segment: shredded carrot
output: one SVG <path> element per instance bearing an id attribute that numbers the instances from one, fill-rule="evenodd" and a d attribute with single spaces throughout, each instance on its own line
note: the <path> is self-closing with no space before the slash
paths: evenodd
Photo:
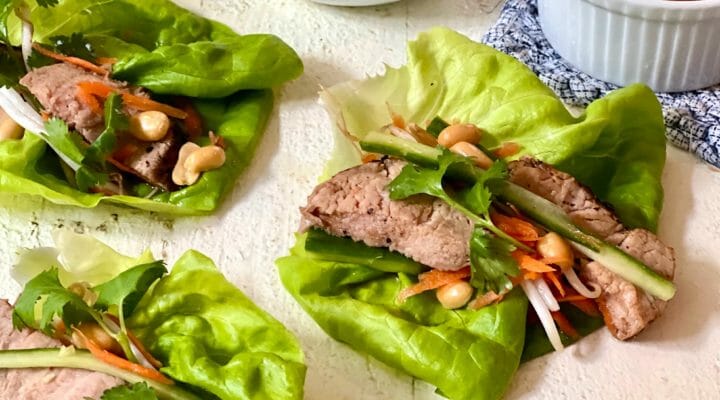
<path id="1" fill-rule="evenodd" d="M 586 300 L 587 298 L 579 294 L 571 294 L 573 295 L 569 295 L 558 298 L 559 303 L 560 302 L 569 302 Z"/>
<path id="2" fill-rule="evenodd" d="M 118 161 L 123 162 L 129 157 L 133 154 L 137 152 L 138 148 L 135 144 L 130 143 L 126 143 L 122 145 L 112 153 L 112 158 Z"/>
<path id="3" fill-rule="evenodd" d="M 362 156 L 362 163 L 367 163 L 378 160 L 380 159 L 379 155 L 375 153 L 368 153 Z"/>
<path id="4" fill-rule="evenodd" d="M 544 274 L 545 278 L 554 285 L 561 297 L 564 297 L 566 293 L 565 289 L 560 280 L 556 272 L 548 272 Z"/>
<path id="5" fill-rule="evenodd" d="M 554 268 L 532 257 L 523 251 L 518 249 L 513 251 L 511 255 L 519 265 L 521 269 L 529 272 L 544 273 L 550 272 L 554 272 L 556 270 Z"/>
<path id="6" fill-rule="evenodd" d="M 472 309 L 479 309 L 489 305 L 493 303 L 498 303 L 503 300 L 504 294 L 497 294 L 493 291 L 489 291 L 482 295 L 478 295 L 474 300 L 469 303 L 469 307 Z"/>
<path id="7" fill-rule="evenodd" d="M 129 361 L 105 350 L 100 347 L 93 341 L 85 336 L 82 332 L 77 329 L 73 330 L 79 334 L 88 350 L 98 359 L 108 364 L 121 369 L 132 372 L 146 378 L 151 379 L 164 384 L 171 385 L 175 383 L 172 380 L 168 378 L 161 373 L 157 371 Z"/>
<path id="8" fill-rule="evenodd" d="M 73 331 L 81 337 L 85 346 L 95 357 L 104 362 L 115 367 L 132 372 L 150 379 L 167 384 L 173 384 L 174 382 L 157 371 L 129 361 L 101 348 L 97 343 L 90 339 L 79 330 L 73 327 Z"/>
<path id="9" fill-rule="evenodd" d="M 163 366 L 161 362 L 154 357 L 147 349 L 143 344 L 132 332 L 128 330 L 127 334 L 131 342 L 135 345 L 138 350 L 144 357 L 148 362 L 156 368 L 160 368 Z"/>
<path id="10" fill-rule="evenodd" d="M 406 125 L 404 118 L 400 115 L 393 112 L 391 112 L 392 125 L 402 129 L 405 129 Z"/>
<path id="11" fill-rule="evenodd" d="M 469 266 L 457 271 L 443 271 L 434 269 L 428 272 L 419 275 L 419 282 L 402 290 L 398 295 L 397 300 L 401 303 L 411 297 L 429 290 L 435 289 L 450 283 L 458 281 L 462 279 L 470 277 L 471 273 Z"/>
<path id="12" fill-rule="evenodd" d="M 530 223 L 519 218 L 511 217 L 495 212 L 491 213 L 491 218 L 493 222 L 497 227 L 510 236 L 518 240 L 525 242 L 536 242 L 539 238 L 539 234 L 536 228 Z"/>
<path id="13" fill-rule="evenodd" d="M 156 368 L 162 368 L 162 363 L 158 360 L 149 352 L 141 341 L 129 330 L 127 330 L 127 335 L 130 340 L 145 358 L 148 362 Z M 120 326 L 120 321 L 118 317 L 110 313 L 107 313 L 103 315 L 109 319 L 119 326 Z"/>
<path id="14" fill-rule="evenodd" d="M 112 65 L 116 63 L 117 63 L 118 59 L 117 58 L 109 57 L 99 57 L 95 60 L 97 64 L 102 65 Z"/>
<path id="15" fill-rule="evenodd" d="M 570 305 L 571 304 L 580 310 L 587 315 L 591 316 L 596 317 L 600 316 L 601 314 L 595 302 L 591 299 L 587 299 L 580 300 L 570 301 Z"/>
<path id="16" fill-rule="evenodd" d="M 203 122 L 201 117 L 193 105 L 187 98 L 181 98 L 175 101 L 178 108 L 185 112 L 187 116 L 183 121 L 183 124 L 188 134 L 191 138 L 195 138 L 200 136 L 204 133 L 203 126 Z"/>
<path id="17" fill-rule="evenodd" d="M 92 112 L 99 115 L 103 114 L 103 108 L 101 104 L 96 97 L 92 94 L 84 90 L 82 86 L 78 85 L 76 95 L 78 100 L 86 105 L 90 108 Z"/>
<path id="18" fill-rule="evenodd" d="M 188 114 L 184 111 L 176 108 L 144 97 L 133 95 L 129 93 L 123 93 L 122 96 L 124 103 L 128 106 L 143 111 L 160 111 L 171 117 L 179 119 L 185 119 Z"/>
<path id="19" fill-rule="evenodd" d="M 39 53 L 45 56 L 53 59 L 59 61 L 69 63 L 103 76 L 108 74 L 109 71 L 86 60 L 80 58 L 68 56 L 63 55 L 49 50 L 36 43 L 33 43 L 32 48 Z"/>
<path id="20" fill-rule="evenodd" d="M 571 338 L 574 340 L 578 340 L 581 336 L 575 329 L 567 318 L 560 312 L 556 311 L 557 312 L 551 312 L 553 319 L 557 324 L 560 329 Z"/>
<path id="21" fill-rule="evenodd" d="M 159 111 L 164 113 L 169 116 L 180 119 L 185 119 L 188 114 L 184 111 L 176 108 L 147 98 L 131 94 L 112 87 L 102 82 L 82 82 L 78 83 L 79 92 L 83 93 L 83 97 L 79 97 L 80 100 L 85 102 L 85 96 L 96 96 L 104 99 L 112 93 L 116 93 L 120 92 L 124 103 L 129 107 L 142 111 Z M 89 107 L 92 104 L 86 103 Z"/>
<path id="22" fill-rule="evenodd" d="M 45 111 L 41 111 L 40 116 L 41 114 L 41 119 L 46 122 L 47 121 L 51 118 L 51 115 L 47 112 Z"/>
<path id="23" fill-rule="evenodd" d="M 512 156 L 516 154 L 520 151 L 521 147 L 517 143 L 511 142 L 506 142 L 501 145 L 501 147 L 495 150 L 494 153 L 497 157 L 502 158 Z"/>

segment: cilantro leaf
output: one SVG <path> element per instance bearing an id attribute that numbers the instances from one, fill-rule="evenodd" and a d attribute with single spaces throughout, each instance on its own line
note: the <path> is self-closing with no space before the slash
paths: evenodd
<path id="1" fill-rule="evenodd" d="M 94 307 L 106 310 L 111 307 L 122 305 L 123 309 L 123 315 L 128 316 L 133 312 L 136 306 L 142 297 L 156 280 L 162 277 L 167 271 L 162 261 L 157 261 L 150 263 L 136 266 L 122 273 L 113 279 L 109 281 L 97 286 L 93 290 L 99 295 Z"/>
<path id="2" fill-rule="evenodd" d="M 468 190 L 463 191 L 459 193 L 460 200 L 465 206 L 473 212 L 480 215 L 487 215 L 492 201 L 493 196 L 492 192 L 488 186 L 488 183 L 497 180 L 501 180 L 506 178 L 508 173 L 507 164 L 504 160 L 498 159 L 492 165 L 489 169 L 478 175 L 476 183 Z"/>
<path id="3" fill-rule="evenodd" d="M 142 382 L 131 385 L 122 385 L 106 390 L 101 396 L 100 400 L 159 400 L 156 394 L 145 382 Z"/>
<path id="4" fill-rule="evenodd" d="M 438 158 L 438 168 L 436 169 L 422 167 L 414 164 L 409 163 L 403 168 L 401 172 L 388 186 L 389 193 L 392 200 L 401 200 L 417 194 L 427 194 L 451 202 L 452 200 L 443 187 L 443 180 L 448 170 L 452 167 L 471 167 L 471 163 L 470 159 L 455 154 L 445 150 L 442 155 Z"/>
<path id="5" fill-rule="evenodd" d="M 68 36 L 54 36 L 49 38 L 51 44 L 58 53 L 70 56 L 81 58 L 89 61 L 93 61 L 97 58 L 92 44 L 87 40 L 83 34 L 79 32 L 75 32 Z"/>
<path id="6" fill-rule="evenodd" d="M 13 313 L 13 325 L 17 328 L 28 327 L 42 331 L 51 336 L 54 329 L 52 323 L 55 317 L 61 318 L 67 327 L 75 325 L 81 322 L 92 320 L 100 321 L 103 319 L 98 312 L 84 302 L 82 298 L 62 286 L 59 280 L 57 267 L 53 267 L 47 271 L 43 271 L 27 283 L 15 306 Z"/>
<path id="7" fill-rule="evenodd" d="M 84 156 L 84 150 L 85 144 L 79 134 L 73 131 L 71 132 L 65 122 L 58 118 L 52 118 L 45 122 L 46 139 L 56 152 L 60 152 L 70 160 L 78 165 L 82 164 Z"/>
<path id="8" fill-rule="evenodd" d="M 471 237 L 470 243 L 471 279 L 470 283 L 482 293 L 492 290 L 496 293 L 511 289 L 513 285 L 508 276 L 517 276 L 519 273 L 519 268 L 515 260 L 511 257 L 510 253 L 515 250 L 515 246 L 500 238 L 492 235 L 484 229 L 476 226 Z"/>
<path id="9" fill-rule="evenodd" d="M 128 119 L 123 110 L 123 101 L 120 95 L 113 93 L 107 99 L 105 103 L 104 110 L 105 129 L 91 145 L 87 148 L 82 164 L 103 169 L 106 167 L 106 158 L 114 151 L 117 144 L 117 132 L 127 129 L 129 124 Z"/>

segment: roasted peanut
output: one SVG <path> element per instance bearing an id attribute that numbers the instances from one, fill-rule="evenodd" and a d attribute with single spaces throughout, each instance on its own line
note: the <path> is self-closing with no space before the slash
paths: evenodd
<path id="1" fill-rule="evenodd" d="M 476 126 L 472 124 L 454 124 L 447 127 L 441 131 L 437 139 L 439 144 L 447 148 L 450 148 L 460 142 L 467 142 L 473 144 L 479 143 L 483 132 Z"/>
<path id="2" fill-rule="evenodd" d="M 181 186 L 190 185 L 196 182 L 200 174 L 198 171 L 188 171 L 185 167 L 185 163 L 187 159 L 192 153 L 201 147 L 192 142 L 186 142 L 181 148 L 178 155 L 178 160 L 172 172 L 172 179 L 174 183 Z"/>
<path id="3" fill-rule="evenodd" d="M 0 141 L 7 140 L 15 139 L 19 139 L 23 136 L 24 128 L 18 124 L 11 118 L 8 116 L 2 108 L 0 108 Z"/>
<path id="4" fill-rule="evenodd" d="M 224 164 L 226 159 L 224 150 L 217 146 L 211 145 L 202 147 L 192 152 L 187 158 L 184 163 L 185 169 L 189 171 L 203 172 L 219 168 Z"/>
<path id="5" fill-rule="evenodd" d="M 467 142 L 462 141 L 453 145 L 450 149 L 453 152 L 464 156 L 469 157 L 474 161 L 476 165 L 484 169 L 488 168 L 492 165 L 493 161 L 482 151 L 472 144 Z"/>
<path id="6" fill-rule="evenodd" d="M 437 289 L 436 293 L 436 297 L 443 307 L 447 309 L 457 309 L 467 304 L 473 293 L 473 288 L 468 282 L 460 280 L 460 281 L 449 283 Z"/>
<path id="7" fill-rule="evenodd" d="M 538 240 L 537 245 L 538 253 L 548 262 L 558 265 L 564 270 L 572 267 L 574 260 L 573 252 L 568 242 L 555 232 L 549 232 Z"/>
<path id="8" fill-rule="evenodd" d="M 436 147 L 438 143 L 437 139 L 433 135 L 429 134 L 426 130 L 414 123 L 410 123 L 407 128 L 408 132 L 415 137 L 418 142 L 432 147 Z"/>
<path id="9" fill-rule="evenodd" d="M 145 111 L 132 116 L 130 120 L 129 132 L 136 138 L 143 141 L 153 142 L 164 138 L 170 128 L 170 118 L 165 114 L 158 111 Z"/>

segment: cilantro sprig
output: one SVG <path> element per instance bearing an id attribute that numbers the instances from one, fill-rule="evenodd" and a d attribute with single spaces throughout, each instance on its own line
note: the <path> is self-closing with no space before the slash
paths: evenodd
<path id="1" fill-rule="evenodd" d="M 520 272 L 516 263 L 509 254 L 518 247 L 527 248 L 495 226 L 490 217 L 490 208 L 493 196 L 488 186 L 488 182 L 505 179 L 507 175 L 507 164 L 501 160 L 496 161 L 486 172 L 473 168 L 471 159 L 443 150 L 437 161 L 438 168 L 430 168 L 408 163 L 388 187 L 391 200 L 401 200 L 417 194 L 425 194 L 442 199 L 452 207 L 462 213 L 475 225 L 470 241 L 470 258 L 472 273 L 471 283 L 483 293 L 491 290 L 498 293 L 513 286 L 508 276 L 515 276 Z M 452 194 L 446 188 L 444 183 L 449 171 L 460 170 L 473 175 L 474 184 L 469 188 Z"/>
<path id="2" fill-rule="evenodd" d="M 88 290 L 97 295 L 97 300 L 92 304 L 85 301 L 83 297 L 63 286 L 60 282 L 57 268 L 53 267 L 40 273 L 26 284 L 16 303 L 13 313 L 13 324 L 17 330 L 27 327 L 41 331 L 51 336 L 57 332 L 54 322 L 58 317 L 69 328 L 87 321 L 94 321 L 121 345 L 126 357 L 132 361 L 137 361 L 131 349 L 128 335 L 124 325 L 124 317 L 131 314 L 142 297 L 154 282 L 167 272 L 162 260 L 151 263 L 139 265 L 127 270 L 111 280 Z M 107 323 L 103 314 L 107 312 L 113 313 L 119 318 L 121 330 L 112 329 Z"/>

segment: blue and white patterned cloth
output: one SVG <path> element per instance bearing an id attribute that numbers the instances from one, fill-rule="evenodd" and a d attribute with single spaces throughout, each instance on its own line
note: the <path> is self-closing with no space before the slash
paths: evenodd
<path id="1" fill-rule="evenodd" d="M 619 87 L 594 78 L 578 70 L 563 59 L 552 47 L 543 34 L 539 22 L 536 0 L 508 0 L 503 7 L 500 18 L 496 24 L 483 38 L 483 42 L 520 60 L 528 66 L 568 104 L 585 107 L 594 100 Z M 666 128 L 666 135 L 669 141 L 680 148 L 690 151 L 716 167 L 720 167 L 720 85 L 700 90 L 676 93 L 656 93 L 663 106 Z"/>

